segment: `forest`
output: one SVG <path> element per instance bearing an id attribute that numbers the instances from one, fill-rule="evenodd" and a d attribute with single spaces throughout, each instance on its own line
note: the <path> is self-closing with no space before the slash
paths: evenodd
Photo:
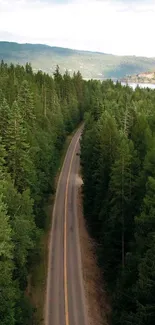
<path id="1" fill-rule="evenodd" d="M 83 118 L 84 109 L 87 104 L 86 96 L 87 92 L 86 88 L 86 84 L 79 73 L 74 74 L 71 79 L 67 71 L 62 76 L 57 66 L 53 78 L 40 71 L 34 73 L 30 64 L 27 63 L 25 67 L 19 65 L 7 64 L 1 61 L 0 68 L 0 325 L 29 325 L 34 324 L 33 317 L 34 311 L 34 307 L 26 293 L 28 275 L 30 270 L 38 260 L 39 256 L 39 245 L 41 234 L 45 231 L 46 215 L 44 207 L 49 195 L 55 191 L 54 184 L 54 179 L 58 168 L 63 146 L 67 135 L 71 133 L 77 126 Z"/>
<path id="2" fill-rule="evenodd" d="M 155 206 L 155 91 L 148 88 L 144 89 L 137 87 L 134 92 L 129 86 L 123 86 L 119 83 L 114 84 L 111 80 L 102 83 L 95 81 L 88 81 L 89 103 L 89 109 L 85 113 L 85 126 L 81 142 L 81 162 L 83 178 L 84 213 L 90 233 L 97 243 L 96 251 L 103 278 L 106 283 L 106 287 L 112 307 L 112 314 L 109 320 L 109 324 L 118 325 L 155 325 Z"/>
<path id="3" fill-rule="evenodd" d="M 155 202 L 155 91 L 150 89 L 140 89 L 138 86 L 134 92 L 129 86 L 122 86 L 118 81 L 115 85 L 111 80 L 102 82 L 95 80 L 84 81 L 80 73 L 74 73 L 72 78 L 67 71 L 62 75 L 57 67 L 52 77 L 41 71 L 34 73 L 30 64 L 24 66 L 8 64 L 1 61 L 0 68 L 0 325 L 29 325 L 33 324 L 34 307 L 26 292 L 29 271 L 39 259 L 39 245 L 41 234 L 45 231 L 46 219 L 45 205 L 51 193 L 55 192 L 55 180 L 66 137 L 84 120 L 85 125 L 81 141 L 81 166 L 83 181 L 84 213 L 89 232 L 97 244 L 96 252 L 99 266 L 102 271 L 103 279 L 112 307 L 112 314 L 109 320 L 109 324 L 118 325 L 155 325 L 155 319 Z"/>

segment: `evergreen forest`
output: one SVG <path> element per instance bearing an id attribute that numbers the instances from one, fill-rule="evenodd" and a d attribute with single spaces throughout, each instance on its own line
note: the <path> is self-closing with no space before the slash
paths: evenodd
<path id="1" fill-rule="evenodd" d="M 97 255 L 108 293 L 110 297 L 112 308 L 112 314 L 109 323 L 113 325 L 155 325 L 155 319 L 155 195 L 155 91 L 148 88 L 144 89 L 137 87 L 134 92 L 129 86 L 123 86 L 119 83 L 113 84 L 111 80 L 104 82 L 88 81 L 89 97 L 89 109 L 85 114 L 85 127 L 81 143 L 81 161 L 83 177 L 84 213 L 90 233 L 97 242 Z"/>
<path id="2" fill-rule="evenodd" d="M 83 118 L 84 106 L 86 103 L 86 87 L 79 72 L 74 74 L 72 79 L 66 71 L 64 75 L 60 74 L 58 66 L 56 69 L 53 78 L 39 70 L 35 75 L 29 63 L 25 67 L 18 65 L 14 66 L 13 64 L 8 65 L 2 61 L 0 65 L 0 325 L 29 325 L 34 324 L 33 317 L 34 307 L 26 294 L 27 282 L 29 271 L 38 260 L 39 256 L 39 243 L 41 234 L 45 231 L 46 215 L 44 207 L 49 195 L 55 191 L 54 184 L 54 179 L 58 168 L 63 146 L 66 136 L 74 130 Z"/>
<path id="3" fill-rule="evenodd" d="M 29 325 L 33 324 L 34 307 L 26 293 L 30 269 L 37 263 L 39 256 L 39 244 L 41 235 L 45 230 L 47 216 L 45 206 L 50 194 L 55 192 L 55 177 L 57 173 L 66 137 L 74 131 L 81 121 L 85 123 L 81 141 L 81 166 L 83 181 L 84 214 L 90 234 L 97 243 L 96 252 L 99 266 L 102 270 L 103 278 L 112 306 L 112 314 L 108 324 L 117 325 L 155 325 L 155 168 L 155 91 L 148 88 L 144 89 L 137 87 L 135 91 L 128 86 L 122 86 L 118 81 L 115 85 L 111 80 L 101 82 L 96 80 L 84 81 L 80 73 L 74 73 L 72 77 L 66 72 L 61 75 L 58 65 L 52 77 L 41 71 L 34 73 L 30 64 L 24 66 L 8 64 L 1 61 L 0 66 L 0 325 Z"/>

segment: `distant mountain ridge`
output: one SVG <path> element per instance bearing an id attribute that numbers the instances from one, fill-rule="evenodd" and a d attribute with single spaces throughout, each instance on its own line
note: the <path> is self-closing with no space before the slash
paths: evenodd
<path id="1" fill-rule="evenodd" d="M 22 44 L 16 43 L 14 42 L 0 41 L 0 60 L 4 60 L 5 62 L 18 64 L 16 63 L 23 64 L 30 61 L 34 70 L 42 70 L 48 73 L 53 73 L 57 64 L 58 64 L 62 73 L 67 69 L 71 74 L 75 71 L 79 70 L 82 74 L 84 78 L 122 78 L 128 76 L 126 75 L 138 74 L 144 71 L 155 71 L 155 58 L 150 58 L 131 56 L 119 56 L 97 52 L 85 51 L 59 47 L 52 47 L 48 45 L 40 44 L 32 44 L 28 43 Z"/>

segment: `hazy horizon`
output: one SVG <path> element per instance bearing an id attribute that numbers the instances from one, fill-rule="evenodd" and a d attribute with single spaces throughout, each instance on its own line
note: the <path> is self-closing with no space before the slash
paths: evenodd
<path id="1" fill-rule="evenodd" d="M 98 52 L 119 55 L 131 55 L 147 57 L 155 57 L 155 51 L 153 41 L 153 34 L 155 26 L 155 2 L 146 0 L 128 0 L 124 1 L 110 0 L 61 0 L 57 1 L 47 0 L 0 0 L 0 41 L 12 41 L 21 43 L 44 44 L 51 46 L 55 46 L 80 50 Z"/>

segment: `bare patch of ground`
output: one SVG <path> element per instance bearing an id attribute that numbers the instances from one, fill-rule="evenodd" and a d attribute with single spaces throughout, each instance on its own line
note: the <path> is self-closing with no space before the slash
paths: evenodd
<path id="1" fill-rule="evenodd" d="M 97 265 L 97 259 L 95 253 L 95 244 L 89 235 L 87 229 L 85 220 L 83 214 L 83 204 L 81 184 L 82 184 L 82 180 L 78 177 L 79 181 L 78 198 L 78 211 L 79 221 L 80 239 L 82 259 L 83 274 L 85 290 L 86 300 L 87 304 L 89 321 L 89 325 L 108 325 L 108 319 L 111 312 L 106 293 L 102 284 L 101 274 L 100 270 Z"/>

